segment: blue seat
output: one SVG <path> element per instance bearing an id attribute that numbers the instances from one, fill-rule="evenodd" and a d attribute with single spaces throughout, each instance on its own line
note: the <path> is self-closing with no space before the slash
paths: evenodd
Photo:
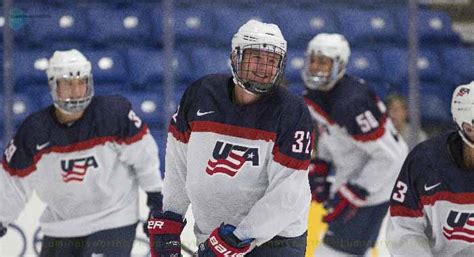
<path id="1" fill-rule="evenodd" d="M 121 95 L 125 97 L 127 97 L 127 93 L 130 89 L 127 87 L 121 84 L 107 83 L 94 83 L 94 87 L 95 95 Z"/>
<path id="2" fill-rule="evenodd" d="M 131 79 L 131 82 L 135 84 L 142 85 L 157 83 L 163 80 L 164 67 L 163 62 L 163 53 L 162 51 L 147 49 L 135 48 L 128 50 L 128 62 Z"/>
<path id="3" fill-rule="evenodd" d="M 94 79 L 94 82 L 101 83 L 115 83 L 124 85 L 128 80 L 128 71 L 126 65 L 125 59 L 121 53 L 117 51 L 109 50 L 89 50 L 83 52 L 85 56 L 89 59 L 92 65 L 92 71 Z"/>
<path id="4" fill-rule="evenodd" d="M 174 91 L 174 100 L 176 105 L 179 105 L 183 95 L 185 91 L 189 85 L 190 84 L 179 84 L 181 85 L 177 85 Z M 169 120 L 165 120 L 165 122 L 169 122 Z"/>
<path id="5" fill-rule="evenodd" d="M 305 89 L 304 83 L 300 82 L 295 82 L 293 83 L 289 83 L 288 87 L 288 91 L 289 91 L 294 94 L 300 96 L 302 96 Z"/>
<path id="6" fill-rule="evenodd" d="M 368 80 L 366 81 L 369 87 L 373 89 L 373 90 L 379 98 L 379 99 L 383 100 L 389 93 L 398 91 L 397 90 L 397 88 L 392 87 L 390 84 L 382 80 Z"/>
<path id="7" fill-rule="evenodd" d="M 119 44 L 132 45 L 139 44 L 143 45 L 148 43 L 152 44 L 151 39 L 151 28 L 150 18 L 146 10 L 139 8 L 116 8 L 104 7 L 102 8 L 93 8 L 88 10 L 88 16 L 90 27 L 89 37 L 93 43 L 101 45 L 114 45 Z"/>
<path id="8" fill-rule="evenodd" d="M 207 9 L 200 8 L 197 6 L 190 8 L 176 8 L 174 14 L 174 30 L 177 44 L 180 44 L 184 41 L 192 41 L 194 44 L 198 42 L 207 43 L 214 39 L 213 35 L 214 31 L 213 14 Z"/>
<path id="9" fill-rule="evenodd" d="M 52 104 L 52 99 L 50 93 L 48 84 L 44 83 L 46 84 L 30 84 L 26 86 L 25 87 L 25 93 L 28 97 L 33 103 L 37 110 L 41 109 Z"/>
<path id="10" fill-rule="evenodd" d="M 38 109 L 34 102 L 30 100 L 26 94 L 15 94 L 13 97 L 13 118 L 15 126 L 17 126 L 22 123 L 27 116 L 35 111 L 39 110 Z M 4 97 L 0 94 L 0 106 L 3 106 Z"/>
<path id="11" fill-rule="evenodd" d="M 185 52 L 179 49 L 177 49 L 174 53 L 173 67 L 175 71 L 176 77 L 176 81 L 179 83 L 188 83 L 194 80 L 194 75 L 189 55 Z"/>
<path id="12" fill-rule="evenodd" d="M 394 18 L 390 12 L 383 10 L 372 10 L 350 9 L 343 8 L 337 11 L 337 15 L 341 32 L 348 40 L 352 46 L 364 47 L 371 46 L 371 43 L 379 43 L 390 44 L 397 40 L 398 35 Z"/>
<path id="13" fill-rule="evenodd" d="M 227 51 L 227 49 L 215 48 L 202 47 L 198 48 L 193 48 L 191 55 L 191 60 L 194 80 L 209 74 L 220 73 L 231 73 L 230 60 L 230 46 Z"/>
<path id="14" fill-rule="evenodd" d="M 145 122 L 152 127 L 162 124 L 162 118 L 163 120 L 162 113 L 163 113 L 162 108 L 162 103 L 159 98 L 157 93 L 153 92 L 127 92 L 125 97 L 131 102 L 133 109 L 138 116 Z"/>
<path id="15" fill-rule="evenodd" d="M 28 15 L 37 15 L 38 18 L 34 18 L 34 22 L 28 22 L 29 35 L 28 39 L 36 44 L 47 45 L 51 44 L 52 42 L 65 41 L 79 41 L 83 42 L 88 36 L 88 30 L 86 21 L 83 17 L 83 15 L 79 9 L 75 8 L 54 8 L 43 6 L 28 8 Z M 38 17 L 38 16 L 47 14 L 47 17 Z"/>
<path id="16" fill-rule="evenodd" d="M 51 56 L 53 52 L 49 52 L 37 50 L 19 50 L 14 53 L 15 77 L 16 79 L 17 91 L 24 92 L 26 87 L 31 84 L 42 84 L 47 85 L 48 81 L 46 73 L 46 70 L 48 66 L 48 60 Z"/>
<path id="17" fill-rule="evenodd" d="M 159 4 L 158 6 L 152 9 L 151 14 L 150 20 L 151 26 L 151 30 L 152 40 L 158 44 L 162 44 L 163 42 L 163 21 L 162 21 L 164 16 L 163 12 L 163 8 Z"/>
<path id="18" fill-rule="evenodd" d="M 382 51 L 382 61 L 384 69 L 384 74 L 385 78 L 388 82 L 400 85 L 407 83 L 408 71 L 408 53 L 406 50 L 398 48 L 388 48 Z M 424 49 L 419 52 L 417 64 L 420 79 L 426 81 L 437 81 L 441 79 L 442 75 L 442 71 L 437 54 L 429 50 Z"/>
<path id="19" fill-rule="evenodd" d="M 214 7 L 210 7 L 206 8 L 206 5 L 193 5 L 190 7 L 182 7 L 178 4 L 174 11 L 174 17 L 173 28 L 175 35 L 175 44 L 179 46 L 190 42 L 194 44 L 213 44 L 216 38 L 214 32 L 215 28 L 213 14 Z M 156 7 L 152 9 L 150 19 L 152 30 L 152 35 L 153 41 L 159 45 L 162 45 L 164 40 L 163 24 L 164 14 L 162 5 L 156 5 Z"/>
<path id="20" fill-rule="evenodd" d="M 453 89 L 451 86 L 447 85 L 432 83 L 422 83 L 421 86 L 420 99 L 421 105 L 421 113 L 422 119 L 426 122 L 437 124 L 438 123 L 448 123 L 452 121 L 450 113 L 450 102 Z"/>
<path id="21" fill-rule="evenodd" d="M 165 67 L 164 60 L 164 51 L 145 48 L 132 48 L 134 49 L 129 49 L 127 55 L 131 80 L 133 84 L 141 86 L 155 86 L 164 80 Z M 187 81 L 191 80 L 191 76 L 189 68 L 189 61 L 183 53 L 179 52 L 175 52 L 175 57 L 173 61 L 173 67 L 175 76 L 177 81 Z"/>
<path id="22" fill-rule="evenodd" d="M 382 70 L 377 54 L 372 51 L 358 50 L 354 50 L 351 55 L 347 69 L 349 74 L 353 74 L 362 78 L 366 80 L 382 80 L 383 78 Z"/>
<path id="23" fill-rule="evenodd" d="M 261 9 L 257 8 L 251 9 L 234 7 L 234 8 L 223 5 L 224 6 L 215 6 L 214 10 L 215 12 L 215 20 L 221 22 L 217 22 L 214 36 L 215 42 L 209 42 L 213 44 L 230 47 L 232 36 L 238 31 L 239 27 L 251 19 L 255 19 L 264 22 L 275 22 L 276 18 L 274 14 L 269 14 L 267 9 Z"/>
<path id="24" fill-rule="evenodd" d="M 301 73 L 304 66 L 305 58 L 305 49 L 291 49 L 288 53 L 285 74 L 286 79 L 291 83 L 289 84 L 296 83 L 300 83 L 302 82 Z M 291 84 L 290 87 L 291 89 Z"/>
<path id="25" fill-rule="evenodd" d="M 292 8 L 286 8 L 284 9 L 278 9 L 276 16 L 278 20 L 277 24 L 280 26 L 283 34 L 289 43 L 294 47 L 301 48 L 306 46 L 307 42 L 313 38 L 317 34 L 325 32 L 326 33 L 334 33 L 338 31 L 336 24 L 336 18 L 332 11 L 328 9 L 318 9 L 308 10 Z"/>
<path id="26" fill-rule="evenodd" d="M 41 46 L 41 49 L 48 52 L 54 53 L 54 51 L 66 51 L 72 49 L 76 49 L 80 51 L 84 49 L 87 44 L 82 41 L 56 41 L 58 42 L 53 42 L 50 44 Z"/>
<path id="27" fill-rule="evenodd" d="M 418 36 L 422 43 L 431 44 L 445 44 L 447 43 L 456 44 L 460 43 L 460 39 L 458 35 L 452 30 L 452 23 L 450 18 L 448 14 L 444 12 L 440 11 L 426 10 L 420 10 L 418 14 Z M 404 43 L 408 42 L 408 22 L 409 18 L 407 10 L 401 10 L 397 12 L 397 18 L 400 30 L 400 37 Z"/>
<path id="28" fill-rule="evenodd" d="M 465 84 L 470 82 L 474 80 L 474 48 L 449 47 L 442 49 L 441 54 L 443 63 L 445 68 L 446 74 L 444 78 L 449 81 L 456 85 Z"/>

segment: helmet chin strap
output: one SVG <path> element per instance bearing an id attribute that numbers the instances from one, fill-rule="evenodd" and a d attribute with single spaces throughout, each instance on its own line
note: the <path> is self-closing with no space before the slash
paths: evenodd
<path id="1" fill-rule="evenodd" d="M 243 89 L 248 93 L 255 96 L 259 96 L 258 95 L 250 91 L 240 82 L 235 78 L 235 75 L 233 78 L 234 85 L 235 84 L 242 88 Z"/>
<path id="2" fill-rule="evenodd" d="M 474 142 L 468 138 L 462 130 L 458 130 L 458 132 L 462 139 L 464 143 L 468 145 L 469 147 L 474 148 Z"/>

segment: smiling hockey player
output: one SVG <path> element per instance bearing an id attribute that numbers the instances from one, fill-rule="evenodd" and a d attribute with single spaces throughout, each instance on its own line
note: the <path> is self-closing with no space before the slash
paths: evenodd
<path id="1" fill-rule="evenodd" d="M 304 257 L 306 245 L 307 218 L 310 201 L 307 169 L 310 161 L 311 141 L 311 120 L 304 102 L 279 85 L 285 67 L 287 44 L 277 25 L 250 20 L 241 27 L 232 39 L 231 63 L 233 75 L 208 75 L 196 81 L 186 90 L 177 112 L 172 118 L 169 128 L 164 187 L 164 212 L 155 212 L 150 220 L 150 227 L 157 227 L 150 232 L 152 256 L 179 256 L 180 235 L 185 223 L 183 216 L 191 202 L 195 223 L 194 231 L 199 244 L 198 257 L 227 256 L 285 256 Z M 158 221 L 161 226 L 154 226 Z"/>

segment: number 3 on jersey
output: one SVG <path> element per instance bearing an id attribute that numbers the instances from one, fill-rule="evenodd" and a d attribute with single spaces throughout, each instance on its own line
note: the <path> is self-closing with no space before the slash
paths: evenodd
<path id="1" fill-rule="evenodd" d="M 310 152 L 311 134 L 310 132 L 300 131 L 296 131 L 294 137 L 296 141 L 292 146 L 292 151 L 295 153 L 302 153 L 309 154 Z"/>
<path id="2" fill-rule="evenodd" d="M 393 194 L 392 197 L 392 199 L 397 201 L 403 203 L 405 199 L 405 195 L 408 189 L 408 185 L 401 181 L 398 181 L 396 185 L 396 189 Z"/>
<path id="3" fill-rule="evenodd" d="M 132 110 L 131 109 L 128 115 L 128 118 L 132 121 L 133 121 L 135 126 L 138 128 L 140 128 L 142 124 L 142 121 L 141 120 L 136 113 Z"/>

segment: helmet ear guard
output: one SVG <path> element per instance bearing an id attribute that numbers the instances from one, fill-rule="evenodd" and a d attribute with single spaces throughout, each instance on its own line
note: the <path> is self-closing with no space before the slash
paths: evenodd
<path id="1" fill-rule="evenodd" d="M 452 98 L 451 106 L 451 110 L 452 116 L 457 128 L 458 128 L 458 132 L 462 139 L 464 143 L 473 148 L 474 148 L 474 135 L 470 136 L 469 134 L 474 134 L 472 133 L 467 133 L 464 127 L 467 123 L 470 127 L 474 126 L 474 80 L 471 83 L 459 86 L 454 90 Z"/>
<path id="2" fill-rule="evenodd" d="M 257 95 L 261 95 L 269 93 L 273 87 L 278 85 L 283 77 L 286 61 L 287 43 L 277 25 L 268 23 L 264 23 L 254 20 L 250 20 L 239 28 L 238 32 L 233 36 L 232 43 L 232 51 L 230 56 L 231 62 L 231 67 L 234 83 L 245 89 L 251 93 Z M 268 83 L 262 83 L 244 78 L 242 75 L 243 72 L 251 72 L 243 68 L 244 55 L 247 54 L 245 50 L 255 50 L 261 52 L 266 52 L 270 54 L 276 54 L 280 56 L 279 62 L 276 68 L 278 69 L 272 80 Z"/>
<path id="3" fill-rule="evenodd" d="M 51 96 L 52 96 L 55 107 L 66 113 L 76 113 L 84 110 L 90 103 L 94 94 L 93 79 L 91 71 L 91 64 L 82 53 L 75 49 L 73 49 L 66 51 L 55 51 L 53 55 L 49 60 L 46 72 Z M 86 93 L 82 98 L 74 99 L 69 98 L 65 99 L 61 99 L 58 94 L 58 80 L 86 79 L 87 87 Z"/>

